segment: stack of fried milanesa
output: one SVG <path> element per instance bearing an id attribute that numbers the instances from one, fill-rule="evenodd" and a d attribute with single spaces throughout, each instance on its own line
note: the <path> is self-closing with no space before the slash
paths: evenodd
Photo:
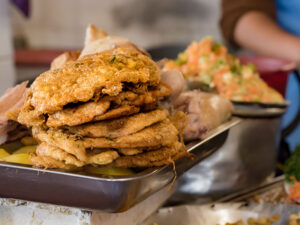
<path id="1" fill-rule="evenodd" d="M 160 81 L 160 69 L 149 56 L 137 48 L 113 45 L 113 48 L 96 53 L 85 55 L 67 62 L 59 68 L 50 70 L 42 74 L 34 81 L 26 95 L 25 103 L 18 116 L 17 121 L 32 128 L 32 134 L 40 143 L 31 158 L 34 165 L 38 167 L 57 168 L 68 170 L 77 169 L 86 165 L 104 165 L 111 164 L 117 167 L 142 167 L 159 166 L 171 163 L 178 158 L 187 155 L 185 147 L 179 138 L 185 123 L 185 115 L 180 112 L 171 117 L 168 111 L 158 106 L 159 99 L 169 96 L 172 90 L 165 84 Z"/>

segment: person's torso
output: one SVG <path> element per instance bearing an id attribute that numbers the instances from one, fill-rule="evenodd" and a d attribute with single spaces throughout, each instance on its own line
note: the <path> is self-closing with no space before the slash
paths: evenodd
<path id="1" fill-rule="evenodd" d="M 287 31 L 298 36 L 300 36 L 300 0 L 276 0 L 277 18 L 277 20 L 280 26 Z"/>

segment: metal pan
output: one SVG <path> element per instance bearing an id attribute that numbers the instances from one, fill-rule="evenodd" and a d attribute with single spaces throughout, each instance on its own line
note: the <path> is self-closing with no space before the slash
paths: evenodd
<path id="1" fill-rule="evenodd" d="M 281 103 L 269 103 L 249 102 L 242 102 L 232 101 L 233 105 L 234 103 L 234 108 L 233 115 L 241 117 L 254 118 L 267 118 L 280 117 L 286 112 L 288 105 L 289 107 L 289 102 L 285 101 Z"/>
<path id="2" fill-rule="evenodd" d="M 256 102 L 252 102 L 238 101 L 233 101 L 232 99 L 232 103 L 236 105 L 253 106 L 258 106 L 262 108 L 270 108 L 274 107 L 279 108 L 287 108 L 290 104 L 290 102 L 286 101 L 275 103 Z"/>
<path id="3" fill-rule="evenodd" d="M 234 108 L 233 115 L 243 117 L 254 117 L 259 118 L 264 117 L 277 117 L 283 115 L 285 112 L 290 103 L 286 101 L 275 103 L 254 102 L 236 101 L 231 100 L 232 104 L 233 102 Z M 217 94 L 217 91 L 213 88 L 208 87 L 207 85 L 200 81 L 195 78 L 190 78 L 186 80 L 186 85 L 189 90 L 198 89 L 208 92 Z"/>
<path id="4" fill-rule="evenodd" d="M 167 185 L 171 183 L 174 178 L 174 173 L 172 165 L 156 168 L 149 168 L 132 176 L 114 177 L 109 178 L 101 177 L 49 170 L 39 169 L 16 164 L 0 162 L 0 197 L 5 198 L 11 198 L 52 204 L 94 210 L 101 210 L 109 212 L 118 212 L 125 211 Z M 189 145 L 189 151 L 195 155 L 195 159 L 193 160 L 187 158 L 176 160 L 176 171 L 178 176 L 180 175 L 205 158 L 210 155 L 223 145 L 227 137 L 229 129 L 239 123 L 240 119 L 232 118 L 231 120 L 212 131 L 208 134 L 206 139 L 197 143 L 193 143 Z"/>

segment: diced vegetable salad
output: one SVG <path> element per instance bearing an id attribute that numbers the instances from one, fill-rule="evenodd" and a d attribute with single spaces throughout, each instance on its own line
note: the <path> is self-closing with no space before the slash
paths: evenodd
<path id="1" fill-rule="evenodd" d="M 169 60 L 164 67 L 165 70 L 174 69 L 181 71 L 186 79 L 191 79 L 200 82 L 209 88 L 214 89 L 220 94 L 231 100 L 237 101 L 258 102 L 281 102 L 284 100 L 280 93 L 268 86 L 260 77 L 254 65 L 251 64 L 247 65 L 242 65 L 238 59 L 228 53 L 227 49 L 222 45 L 218 43 L 215 43 L 211 37 L 207 37 L 199 42 L 192 42 L 185 51 L 179 54 L 176 60 Z"/>

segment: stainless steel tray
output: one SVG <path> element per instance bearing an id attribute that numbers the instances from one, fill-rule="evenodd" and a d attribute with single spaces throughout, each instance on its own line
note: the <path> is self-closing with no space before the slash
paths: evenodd
<path id="1" fill-rule="evenodd" d="M 248 102 L 236 102 L 232 101 L 233 105 L 234 103 L 234 108 L 233 115 L 237 116 L 242 117 L 266 118 L 279 117 L 283 115 L 286 111 L 289 104 L 288 102 L 276 103 L 268 103 Z"/>
<path id="2" fill-rule="evenodd" d="M 0 197 L 5 198 L 11 198 L 51 204 L 95 210 L 101 210 L 109 212 L 118 212 L 125 211 L 167 185 L 171 183 L 174 177 L 173 167 L 170 165 L 158 168 L 150 168 L 131 176 L 115 177 L 108 178 L 104 177 L 77 174 L 52 170 L 44 170 L 16 164 L 0 162 Z M 188 150 L 195 155 L 194 160 L 186 158 L 180 159 L 176 161 L 176 171 L 178 176 L 180 175 L 211 154 L 224 144 L 230 128 L 241 122 L 236 118 L 232 119 L 210 132 L 204 140 L 197 143 L 192 143 L 188 145 Z"/>
<path id="3" fill-rule="evenodd" d="M 274 103 L 257 102 L 252 102 L 238 101 L 234 101 L 232 100 L 231 102 L 236 105 L 253 106 L 258 106 L 264 108 L 270 108 L 274 107 L 279 108 L 287 108 L 290 104 L 290 102 L 286 101 Z"/>

